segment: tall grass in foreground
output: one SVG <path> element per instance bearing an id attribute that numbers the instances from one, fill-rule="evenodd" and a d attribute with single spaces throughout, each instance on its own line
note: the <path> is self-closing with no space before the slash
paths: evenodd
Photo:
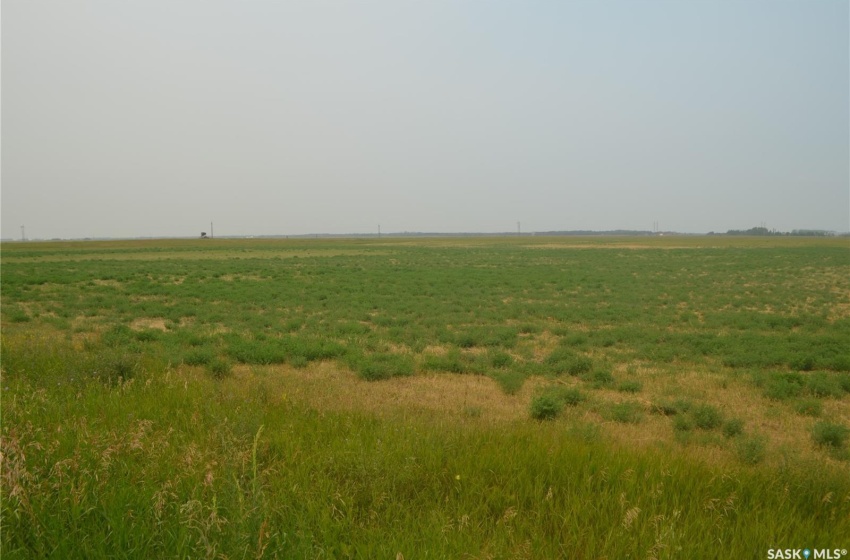
<path id="1" fill-rule="evenodd" d="M 662 451 L 631 451 L 570 428 L 566 423 L 523 422 L 493 425 L 472 420 L 450 421 L 403 415 L 378 418 L 364 414 L 322 412 L 276 393 L 273 379 L 191 377 L 167 371 L 156 375 L 141 373 L 117 384 L 91 379 L 62 384 L 38 382 L 27 375 L 5 375 L 3 408 L 2 549 L 4 558 L 78 557 L 385 558 L 533 557 L 538 558 L 671 558 L 760 557 L 769 548 L 811 543 L 843 547 L 850 529 L 850 480 L 821 470 L 772 472 L 755 468 L 710 466 Z"/>

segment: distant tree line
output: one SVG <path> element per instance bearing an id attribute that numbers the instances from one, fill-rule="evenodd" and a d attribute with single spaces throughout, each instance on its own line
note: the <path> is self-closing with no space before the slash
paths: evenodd
<path id="1" fill-rule="evenodd" d="M 747 230 L 728 230 L 726 235 L 757 236 L 806 236 L 823 237 L 836 235 L 834 232 L 825 230 L 793 230 L 790 232 L 783 232 L 773 229 L 769 229 L 765 227 L 754 227 Z"/>

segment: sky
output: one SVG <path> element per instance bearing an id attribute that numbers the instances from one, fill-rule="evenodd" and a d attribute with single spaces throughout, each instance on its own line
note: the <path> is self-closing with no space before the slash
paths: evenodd
<path id="1" fill-rule="evenodd" d="M 850 230 L 850 3 L 846 0 L 604 0 L 596 1 L 404 0 L 324 1 L 148 0 L 144 2 L 4 0 L 0 6 L 1 82 L 0 234 L 5 238 L 45 238 L 197 236 L 213 222 L 216 236 L 327 233 L 424 232 L 495 232 L 524 231 L 650 229 L 696 233 L 750 228 Z"/>

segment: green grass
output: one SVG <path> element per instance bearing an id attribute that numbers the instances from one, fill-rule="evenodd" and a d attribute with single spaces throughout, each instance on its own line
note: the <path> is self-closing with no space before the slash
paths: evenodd
<path id="1" fill-rule="evenodd" d="M 566 373 L 570 375 L 577 375 L 589 372 L 592 368 L 593 364 L 589 358 L 577 354 L 569 348 L 562 347 L 555 350 L 547 357 L 546 362 L 551 372 L 555 374 L 561 374 Z"/>
<path id="2" fill-rule="evenodd" d="M 730 438 L 738 436 L 742 434 L 744 430 L 744 421 L 735 417 L 734 419 L 730 419 L 724 422 L 722 426 L 722 431 L 725 437 Z"/>
<path id="3" fill-rule="evenodd" d="M 622 392 L 633 393 L 637 393 L 641 391 L 642 387 L 642 383 L 637 380 L 623 380 L 617 384 L 617 390 Z"/>
<path id="4" fill-rule="evenodd" d="M 820 500 L 825 495 L 846 496 L 850 490 L 848 481 L 808 472 L 771 474 L 745 468 L 711 467 L 668 452 L 635 452 L 603 440 L 571 437 L 558 425 L 522 424 L 507 430 L 500 427 L 436 425 L 424 419 L 374 418 L 367 415 L 331 413 L 269 397 L 272 387 L 260 382 L 248 392 L 224 390 L 202 378 L 184 387 L 182 381 L 150 378 L 150 383 L 111 387 L 93 384 L 70 422 L 61 389 L 40 390 L 16 384 L 17 400 L 6 406 L 5 452 L 3 518 L 4 555 L 11 557 L 71 556 L 108 557 L 116 552 L 138 558 L 168 555 L 205 556 L 215 553 L 297 557 L 328 553 L 341 556 L 461 557 L 484 548 L 508 555 L 530 545 L 542 557 L 557 557 L 581 543 L 583 557 L 623 557 L 662 543 L 700 557 L 723 537 L 725 551 L 763 550 L 780 534 L 789 539 L 836 540 L 846 535 L 847 500 Z M 760 449 L 755 439 L 740 451 L 748 462 L 758 462 Z M 682 509 L 682 502 L 702 504 L 700 508 Z M 54 429 L 47 434 L 31 421 Z"/>
<path id="5" fill-rule="evenodd" d="M 188 365 L 205 365 L 211 363 L 215 358 L 215 352 L 213 348 L 207 347 L 202 347 L 200 348 L 191 348 L 186 354 L 183 361 Z"/>
<path id="6" fill-rule="evenodd" d="M 534 397 L 531 401 L 530 408 L 531 417 L 537 420 L 551 420 L 557 417 L 562 411 L 564 404 L 556 395 L 549 393 L 545 393 Z"/>
<path id="7" fill-rule="evenodd" d="M 813 398 L 809 398 L 805 399 L 801 399 L 795 403 L 794 408 L 797 413 L 798 414 L 806 416 L 819 417 L 823 414 L 823 404 L 821 400 Z"/>
<path id="8" fill-rule="evenodd" d="M 844 446 L 850 434 L 850 428 L 841 424 L 827 421 L 821 421 L 814 425 L 812 433 L 814 441 L 819 445 L 840 449 Z"/>
<path id="9" fill-rule="evenodd" d="M 831 372 L 814 372 L 809 375 L 806 384 L 806 388 L 813 396 L 823 398 L 827 397 L 832 398 L 839 398 L 843 395 L 845 391 L 842 385 L 841 380 L 837 375 Z"/>
<path id="10" fill-rule="evenodd" d="M 721 413 L 717 408 L 706 404 L 695 406 L 691 411 L 695 426 L 706 431 L 720 427 L 723 422 L 723 417 Z"/>
<path id="11" fill-rule="evenodd" d="M 372 381 L 387 379 L 398 376 L 408 376 L 414 374 L 414 364 L 413 360 L 410 356 L 395 354 L 371 354 L 358 356 L 349 361 L 352 368 L 365 380 Z"/>
<path id="12" fill-rule="evenodd" d="M 677 432 L 689 432 L 695 428 L 695 424 L 692 418 L 687 416 L 679 415 L 674 416 L 672 421 L 673 429 Z"/>
<path id="13" fill-rule="evenodd" d="M 531 399 L 530 410 L 531 417 L 537 420 L 550 420 L 556 418 L 566 406 L 576 406 L 586 400 L 586 396 L 576 387 L 570 387 L 559 385 L 551 385 L 546 387 Z"/>
<path id="14" fill-rule="evenodd" d="M 521 372 L 511 371 L 497 371 L 492 374 L 493 379 L 497 382 L 504 392 L 509 395 L 516 395 L 524 385 L 526 377 Z"/>
<path id="15" fill-rule="evenodd" d="M 615 380 L 612 373 L 606 369 L 598 369 L 586 372 L 580 377 L 589 384 L 590 387 L 597 389 L 610 387 L 614 384 Z"/>
<path id="16" fill-rule="evenodd" d="M 643 419 L 643 408 L 639 403 L 631 402 L 622 402 L 612 405 L 610 408 L 609 414 L 611 419 L 616 422 L 631 424 L 639 424 Z"/>
<path id="17" fill-rule="evenodd" d="M 767 443 L 765 437 L 760 435 L 753 435 L 741 438 L 736 445 L 736 450 L 739 460 L 744 464 L 751 465 L 755 465 L 760 463 L 765 459 Z"/>
<path id="18" fill-rule="evenodd" d="M 232 364 L 227 360 L 214 358 L 206 364 L 207 370 L 214 378 L 222 378 L 228 376 L 232 373 Z"/>
<path id="19" fill-rule="evenodd" d="M 237 240 L 3 244 L 2 265 L 2 552 L 10 558 L 71 557 L 386 558 L 537 557 L 755 557 L 779 543 L 839 543 L 850 531 L 848 428 L 850 421 L 850 254 L 843 240 L 524 238 L 450 240 Z M 430 395 L 404 393 L 432 382 L 444 392 Z M 334 384 L 348 379 L 358 391 L 342 394 Z"/>

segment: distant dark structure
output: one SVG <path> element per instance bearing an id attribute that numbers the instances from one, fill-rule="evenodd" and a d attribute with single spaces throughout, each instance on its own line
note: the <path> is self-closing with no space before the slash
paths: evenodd
<path id="1" fill-rule="evenodd" d="M 208 239 L 207 233 L 205 232 L 201 232 L 200 238 L 203 239 Z"/>
<path id="2" fill-rule="evenodd" d="M 726 235 L 751 236 L 793 236 L 828 237 L 835 236 L 836 232 L 828 230 L 803 230 L 797 229 L 790 232 L 783 232 L 773 229 L 769 229 L 763 226 L 759 227 L 754 227 L 747 230 L 728 230 Z"/>

